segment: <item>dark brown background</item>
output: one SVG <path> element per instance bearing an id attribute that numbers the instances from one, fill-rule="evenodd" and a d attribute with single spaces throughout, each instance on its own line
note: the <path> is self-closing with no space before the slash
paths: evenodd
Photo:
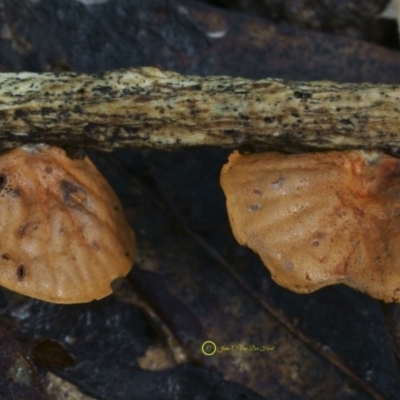
<path id="1" fill-rule="evenodd" d="M 346 287 L 338 286 L 323 289 L 311 295 L 297 295 L 277 286 L 257 257 L 248 250 L 237 245 L 230 231 L 222 192 L 219 186 L 219 172 L 228 155 L 227 151 L 213 147 L 167 152 L 118 151 L 111 154 L 90 154 L 120 196 L 129 219 L 137 234 L 139 249 L 135 267 L 127 278 L 116 285 L 116 294 L 100 301 L 84 305 L 62 306 L 32 300 L 4 291 L 0 292 L 0 399 L 38 399 L 61 398 L 62 387 L 51 387 L 53 373 L 76 385 L 78 391 L 98 399 L 181 400 L 268 399 L 398 399 L 400 390 L 399 361 L 400 318 L 398 306 L 383 304 Z M 400 56 L 395 21 L 379 21 L 375 17 L 386 4 L 385 0 L 346 1 L 310 0 L 251 0 L 221 1 L 113 0 L 100 4 L 86 4 L 73 0 L 1 0 L 0 5 L 0 71 L 76 71 L 94 73 L 113 69 L 148 65 L 188 74 L 241 76 L 251 78 L 278 77 L 286 79 L 400 83 Z M 201 343 L 211 339 L 219 345 L 271 345 L 275 350 L 267 352 L 223 352 L 208 358 L 201 353 Z"/>

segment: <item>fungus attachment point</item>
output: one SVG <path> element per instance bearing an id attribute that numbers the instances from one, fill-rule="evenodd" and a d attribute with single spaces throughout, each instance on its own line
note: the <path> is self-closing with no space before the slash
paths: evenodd
<path id="1" fill-rule="evenodd" d="M 400 302 L 400 160 L 376 151 L 334 151 L 317 153 L 285 155 L 274 152 L 270 153 L 242 155 L 235 151 L 221 171 L 221 184 L 226 196 L 228 213 L 234 235 L 240 244 L 247 246 L 257 253 L 271 272 L 273 279 L 279 284 L 298 293 L 308 293 L 328 285 L 342 283 L 387 302 L 395 301 Z"/>
<path id="2" fill-rule="evenodd" d="M 102 298 L 111 293 L 111 282 L 115 279 L 126 275 L 132 266 L 135 249 L 135 236 L 126 219 L 121 211 L 122 207 L 114 192 L 89 159 L 70 159 L 62 149 L 42 145 L 19 147 L 0 156 L 0 204 L 2 215 L 0 222 L 0 285 L 25 295 L 56 303 L 80 303 Z"/>

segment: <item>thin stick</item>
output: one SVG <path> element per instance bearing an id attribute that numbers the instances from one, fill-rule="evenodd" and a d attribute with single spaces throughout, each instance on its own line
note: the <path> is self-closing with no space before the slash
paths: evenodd
<path id="1" fill-rule="evenodd" d="M 255 81 L 224 76 L 208 77 L 185 76 L 146 67 L 136 69 L 122 70 L 96 75 L 69 73 L 58 74 L 12 73 L 0 73 L 0 147 L 7 148 L 26 143 L 45 142 L 51 144 L 111 150 L 119 147 L 165 149 L 188 146 L 206 145 L 228 147 L 249 144 L 267 149 L 294 150 L 301 148 L 319 149 L 376 148 L 396 150 L 400 145 L 400 87 L 393 85 L 365 84 L 340 84 L 326 81 L 316 82 L 291 82 L 273 79 Z"/>

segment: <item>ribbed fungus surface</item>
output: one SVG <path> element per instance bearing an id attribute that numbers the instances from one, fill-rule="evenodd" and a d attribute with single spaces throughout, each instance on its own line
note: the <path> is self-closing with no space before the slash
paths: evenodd
<path id="1" fill-rule="evenodd" d="M 125 276 L 132 266 L 135 250 L 135 236 L 123 214 L 120 202 L 110 186 L 87 157 L 81 160 L 69 158 L 62 149 L 45 145 L 19 147 L 0 155 L 0 285 L 22 294 L 47 301 L 58 303 L 80 303 L 102 298 L 111 293 L 111 281 L 118 277 Z"/>
<path id="2" fill-rule="evenodd" d="M 400 302 L 400 160 L 376 151 L 331 151 L 287 155 L 274 152 L 244 155 L 234 152 L 222 169 L 221 184 L 225 193 L 230 223 L 235 237 L 240 244 L 247 246 L 258 254 L 271 273 L 272 278 L 279 284 L 298 293 L 308 293 L 328 285 L 342 283 L 387 302 Z"/>

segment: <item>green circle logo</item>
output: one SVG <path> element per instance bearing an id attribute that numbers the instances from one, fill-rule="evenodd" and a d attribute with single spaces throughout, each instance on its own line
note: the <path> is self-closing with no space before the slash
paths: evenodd
<path id="1" fill-rule="evenodd" d="M 206 341 L 202 344 L 201 349 L 203 354 L 207 356 L 211 356 L 215 354 L 217 350 L 217 348 L 216 344 L 212 341 Z"/>

